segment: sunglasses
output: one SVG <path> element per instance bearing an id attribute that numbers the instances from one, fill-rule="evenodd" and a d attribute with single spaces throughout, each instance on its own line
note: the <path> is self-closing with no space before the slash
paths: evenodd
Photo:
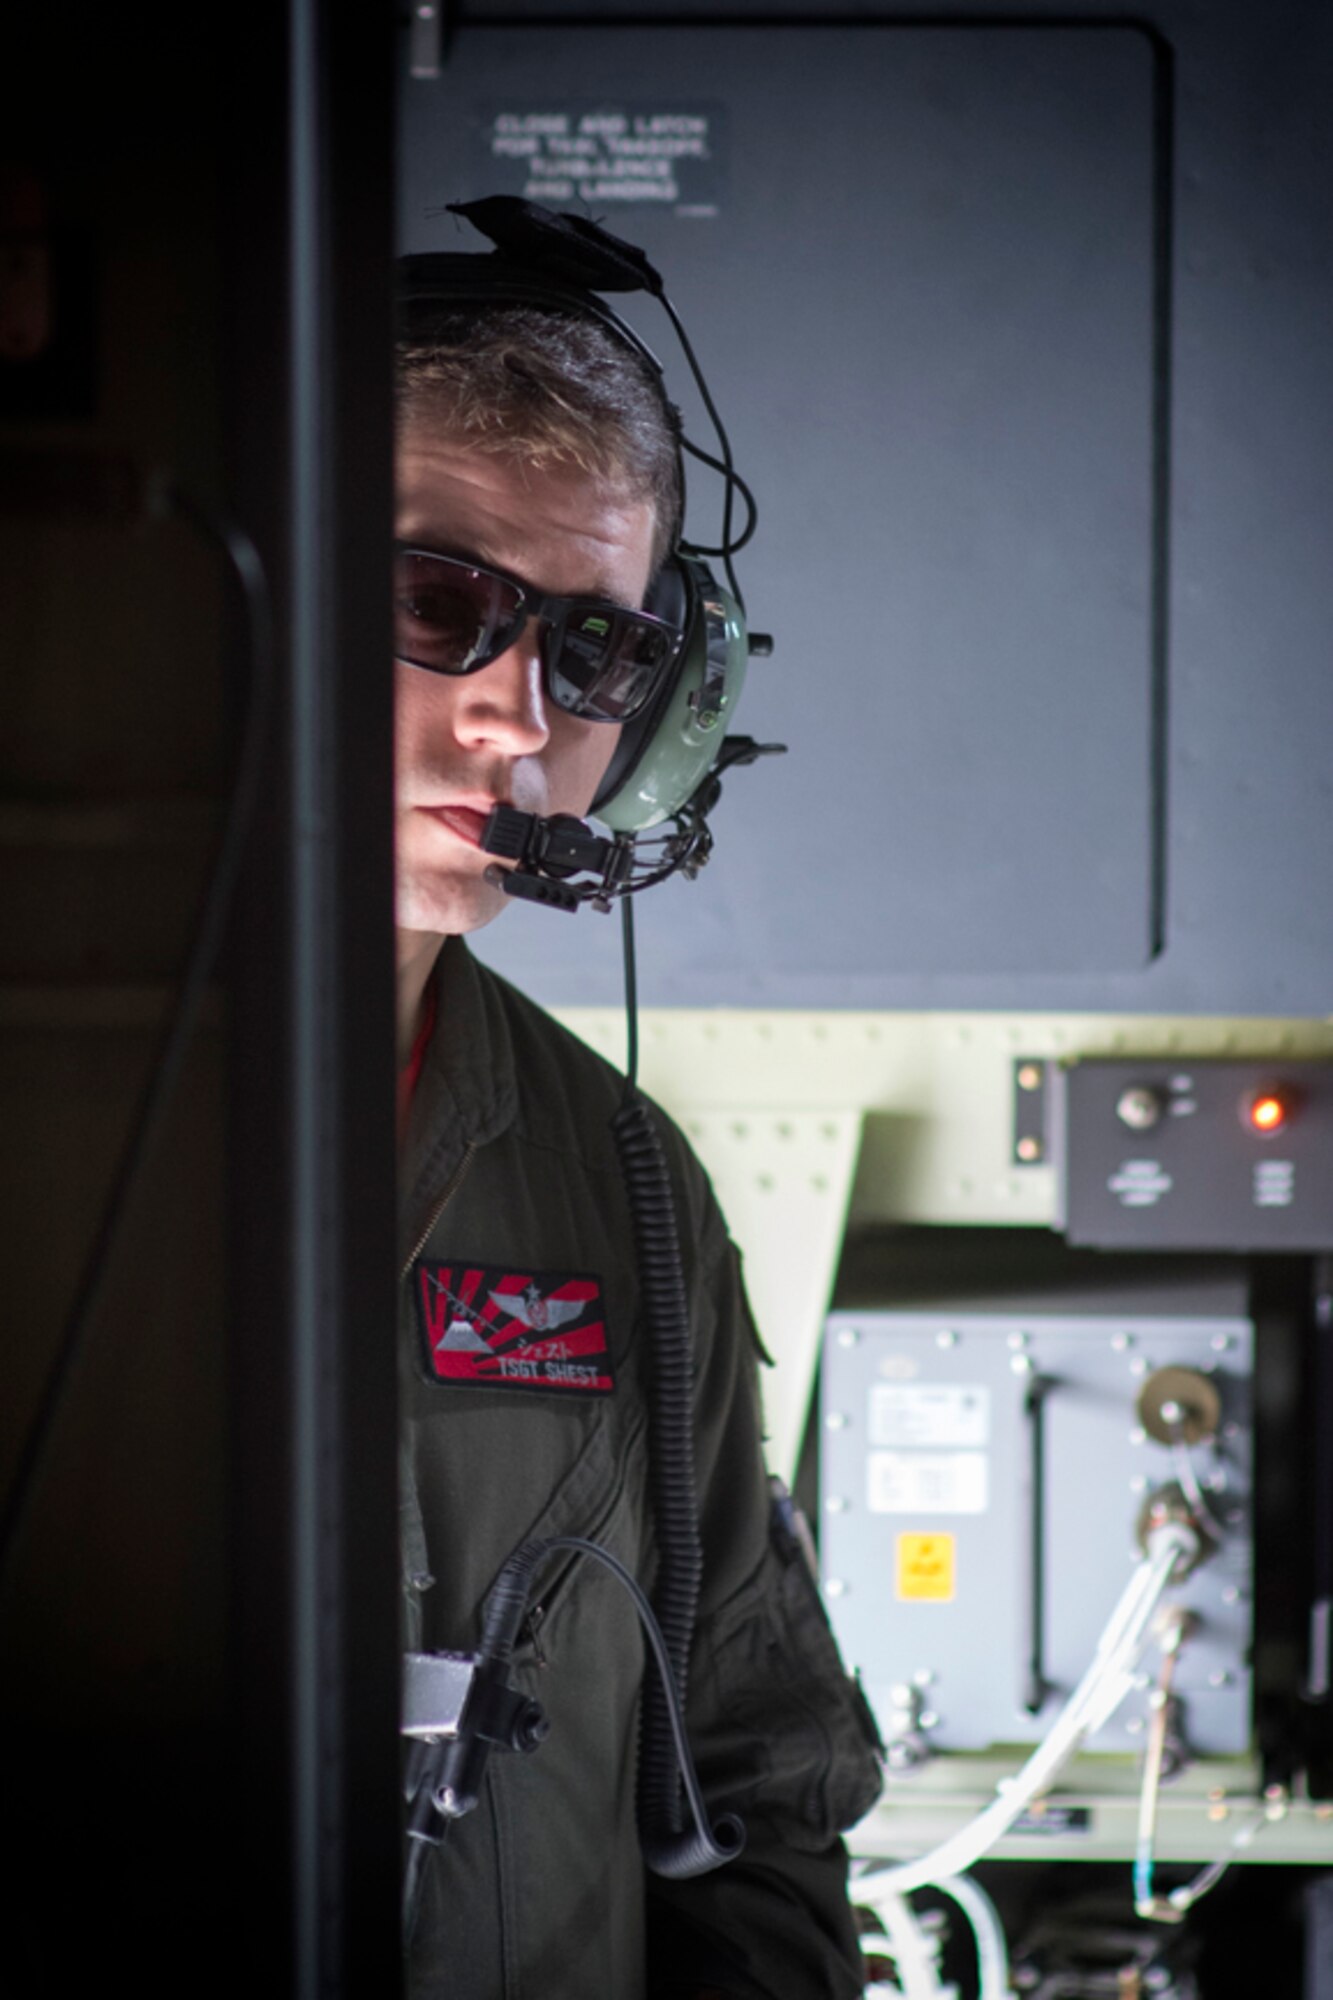
<path id="1" fill-rule="evenodd" d="M 514 644 L 530 619 L 539 620 L 544 685 L 551 700 L 566 713 L 588 720 L 618 723 L 630 720 L 645 707 L 678 654 L 682 635 L 673 625 L 650 614 L 587 596 L 561 596 L 542 593 L 506 574 L 463 559 L 400 545 L 395 552 L 394 613 L 396 658 L 417 668 L 448 675 L 469 675 L 492 663 Z"/>

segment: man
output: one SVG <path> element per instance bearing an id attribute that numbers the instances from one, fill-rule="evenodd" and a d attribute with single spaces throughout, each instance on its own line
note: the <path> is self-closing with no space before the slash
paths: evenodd
<path id="1" fill-rule="evenodd" d="M 409 1650 L 465 1650 L 476 1646 L 485 1601 L 507 1556 L 531 1535 L 581 1534 L 609 1549 L 651 1589 L 657 1561 L 647 1431 L 653 1377 L 625 1186 L 611 1131 L 623 1080 L 468 954 L 462 939 L 497 916 L 505 903 L 479 839 L 495 803 L 543 816 L 589 809 L 621 735 L 616 720 L 570 711 L 551 640 L 565 597 L 636 609 L 678 536 L 681 486 L 676 420 L 647 364 L 593 319 L 519 304 L 446 305 L 408 311 L 401 351 L 398 526 L 396 699 L 398 935 L 405 1217 L 402 1323 L 405 1600 Z M 688 1731 L 711 1811 L 739 1812 L 748 1835 L 742 1857 L 694 1880 L 666 1881 L 645 1871 L 635 1824 L 637 1714 L 647 1652 L 632 1604 L 598 1563 L 565 1553 L 543 1568 L 515 1657 L 514 1684 L 546 1707 L 551 1735 L 534 1756 L 492 1754 L 478 1806 L 428 1855 L 409 1954 L 410 1992 L 456 1996 L 769 1996 L 774 2000 L 853 1995 L 862 1989 L 838 1833 L 870 1805 L 879 1780 L 863 1706 L 844 1674 L 794 1537 L 773 1525 L 761 1449 L 755 1337 L 731 1244 L 705 1178 L 681 1136 L 663 1119 L 693 1338 L 695 1479 L 704 1568 L 690 1665 Z M 544 602 L 545 617 L 525 616 L 515 586 Z"/>

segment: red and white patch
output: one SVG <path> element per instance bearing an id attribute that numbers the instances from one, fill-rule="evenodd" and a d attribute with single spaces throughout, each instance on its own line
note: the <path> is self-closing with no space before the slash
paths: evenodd
<path id="1" fill-rule="evenodd" d="M 595 1275 L 542 1272 L 421 1259 L 414 1265 L 413 1282 L 427 1378 L 437 1382 L 571 1394 L 611 1394 L 616 1384 L 607 1340 L 601 1282 Z"/>

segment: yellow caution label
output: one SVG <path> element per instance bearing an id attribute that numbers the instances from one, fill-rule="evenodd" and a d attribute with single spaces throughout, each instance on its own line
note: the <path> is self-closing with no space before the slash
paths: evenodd
<path id="1" fill-rule="evenodd" d="M 896 1596 L 903 1601 L 953 1601 L 955 1594 L 955 1576 L 956 1536 L 950 1533 L 899 1533 L 896 1538 Z"/>

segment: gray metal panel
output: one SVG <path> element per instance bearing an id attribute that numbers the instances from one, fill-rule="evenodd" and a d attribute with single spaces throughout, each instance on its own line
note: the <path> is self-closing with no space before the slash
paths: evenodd
<path id="1" fill-rule="evenodd" d="M 1333 413 L 1326 330 L 1333 319 L 1333 240 L 1326 195 L 1333 178 L 1333 126 L 1326 114 L 1333 60 L 1333 10 L 1309 0 L 1281 0 L 1257 10 L 1246 0 L 1151 0 L 1136 17 L 1162 37 L 1170 59 L 1162 115 L 1171 146 L 1170 512 L 1167 617 L 1169 704 L 1166 950 L 1145 969 L 1091 974 L 997 971 L 979 955 L 967 973 L 926 971 L 910 930 L 883 943 L 878 968 L 832 978 L 813 953 L 799 972 L 775 970 L 766 941 L 784 926 L 804 930 L 808 911 L 732 802 L 748 796 L 761 820 L 812 798 L 776 766 L 748 774 L 723 807 L 725 836 L 712 877 L 693 891 L 668 886 L 646 910 L 645 995 L 665 1002 L 1310 1015 L 1326 1012 L 1333 953 L 1333 820 L 1328 772 L 1333 733 L 1333 675 L 1328 670 L 1333 604 Z M 579 950 L 596 964 L 582 970 L 517 912 L 492 937 L 506 964 L 549 999 L 611 997 L 615 940 L 589 917 Z M 938 816 L 938 756 L 930 753 L 906 787 L 916 813 L 913 839 L 898 853 L 879 840 L 868 857 L 848 846 L 820 885 L 820 901 L 862 928 L 877 869 L 919 873 Z M 756 45 L 777 18 L 819 18 L 809 0 L 732 0 L 731 18 L 753 17 Z M 760 946 L 741 970 L 729 943 L 730 910 L 749 899 L 759 911 Z M 566 14 L 616 16 L 614 0 L 541 0 L 544 29 Z M 866 0 L 840 0 L 838 32 L 857 44 L 878 10 Z M 675 27 L 705 76 L 709 9 L 698 8 L 699 26 Z M 429 107 L 406 97 L 407 187 L 415 185 L 411 154 Z M 692 9 L 639 0 L 636 17 L 681 23 Z M 756 611 L 768 593 L 769 557 L 761 547 L 750 570 Z M 800 398 L 797 384 L 784 402 L 760 412 L 763 426 L 785 424 Z M 1105 14 L 1099 0 L 1066 0 L 1065 19 L 1094 21 Z M 871 682 L 877 661 L 842 654 L 839 674 Z M 733 270 L 742 285 L 763 277 L 747 244 Z M 1005 0 L 978 0 L 971 17 L 1013 16 Z M 946 0 L 917 0 L 915 18 L 949 17 Z M 824 226 L 811 201 L 802 207 L 798 229 Z M 781 315 L 765 331 L 765 342 L 783 338 Z M 541 964 L 547 953 L 564 955 L 548 977 Z M 475 0 L 474 20 L 502 10 Z M 1055 816 L 1049 839 L 1064 839 L 1063 816 Z"/>
<path id="2" fill-rule="evenodd" d="M 1149 956 L 1151 921 L 1152 56 L 1147 38 L 1127 28 L 1087 33 L 907 29 L 677 32 L 557 29 L 462 31 L 441 80 L 406 90 L 404 247 L 458 242 L 442 202 L 495 189 L 578 194 L 647 248 L 665 271 L 762 507 L 761 539 L 740 566 L 755 623 L 778 634 L 775 663 L 753 674 L 742 725 L 793 745 L 785 766 L 733 777 L 718 822 L 722 848 L 705 887 L 669 891 L 644 908 L 645 951 L 670 974 L 653 988 L 665 999 L 755 998 L 756 988 L 809 993 L 811 967 L 825 1002 L 885 972 L 1137 967 Z M 607 111 L 700 113 L 718 156 L 678 204 L 607 201 L 605 181 L 553 183 L 547 165 L 508 150 L 530 113 Z M 572 1001 L 614 997 L 615 957 L 575 925 L 527 912 L 508 921 L 494 957 L 541 993 Z M 686 372 L 659 314 L 635 311 L 685 401 Z M 696 475 L 692 531 L 711 540 L 716 494 Z"/>
<path id="3" fill-rule="evenodd" d="M 1315 1063 L 1135 1062 L 1081 1061 L 1059 1075 L 1061 1192 L 1060 1221 L 1070 1243 L 1113 1249 L 1272 1251 L 1333 1249 L 1333 1065 Z M 1281 1126 L 1258 1132 L 1248 1120 L 1249 1106 L 1265 1093 L 1277 1096 L 1286 1108 Z M 1149 1121 L 1138 1130 L 1124 1121 L 1124 1110 Z"/>
<path id="4" fill-rule="evenodd" d="M 1223 1481 L 1212 1502 L 1232 1525 L 1214 1559 L 1169 1593 L 1199 1615 L 1176 1671 L 1187 1740 L 1195 1754 L 1239 1753 L 1249 1743 L 1251 1542 L 1248 1521 L 1252 1329 L 1248 1320 L 872 1313 L 831 1315 L 823 1362 L 821 1549 L 830 1612 L 846 1658 L 861 1674 L 884 1729 L 895 1727 L 894 1689 L 918 1678 L 936 1721 L 927 1734 L 935 1750 L 967 1750 L 1039 1740 L 1087 1667 L 1136 1554 L 1133 1526 L 1145 1495 L 1173 1479 L 1173 1453 L 1144 1434 L 1135 1415 L 1135 1396 L 1153 1370 L 1174 1363 L 1207 1372 L 1221 1393 L 1226 1433 L 1217 1453 L 1197 1447 L 1200 1474 Z M 1045 1659 L 1052 1692 L 1035 1716 L 1021 1706 L 1028 1633 L 1026 1614 L 1027 1521 L 1023 1395 L 1035 1372 L 1054 1380 L 1046 1412 Z M 896 1574 L 899 1536 L 953 1537 L 954 1587 L 949 1599 L 905 1596 Z M 1126 1750 L 1143 1727 L 1147 1696 L 1130 1701 L 1090 1742 L 1093 1748 Z M 886 1416 L 886 1397 L 920 1404 Z M 958 1407 L 973 1398 L 972 1431 Z"/>

